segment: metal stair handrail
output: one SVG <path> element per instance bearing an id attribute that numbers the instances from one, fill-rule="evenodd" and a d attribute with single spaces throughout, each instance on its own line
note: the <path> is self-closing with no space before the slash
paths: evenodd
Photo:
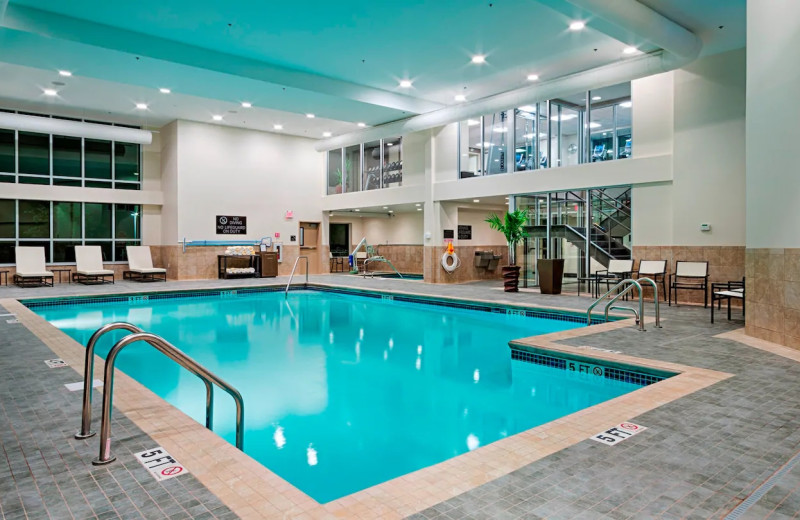
<path id="1" fill-rule="evenodd" d="M 236 405 L 236 447 L 243 452 L 243 436 L 244 404 L 241 394 L 233 387 L 161 337 L 151 333 L 143 332 L 137 332 L 122 338 L 112 347 L 106 359 L 104 374 L 102 413 L 100 432 L 100 448 L 98 458 L 92 461 L 92 465 L 103 465 L 113 462 L 117 458 L 111 454 L 111 414 L 113 397 L 114 377 L 114 369 L 117 356 L 124 347 L 139 341 L 144 341 L 180 365 L 196 375 L 205 383 L 207 391 L 206 404 L 207 417 L 206 421 L 207 427 L 211 429 L 213 418 L 213 388 L 212 383 L 227 392 L 233 398 Z"/>
<path id="2" fill-rule="evenodd" d="M 285 298 L 288 297 L 288 293 L 291 283 L 299 262 L 301 259 L 305 259 L 306 263 L 306 272 L 305 281 L 306 285 L 308 284 L 309 270 L 309 260 L 308 256 L 299 256 L 296 260 L 292 269 L 289 280 L 285 289 Z"/>

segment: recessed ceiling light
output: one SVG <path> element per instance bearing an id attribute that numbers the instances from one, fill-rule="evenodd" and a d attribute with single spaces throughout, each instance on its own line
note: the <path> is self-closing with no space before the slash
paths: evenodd
<path id="1" fill-rule="evenodd" d="M 600 128 L 602 125 L 600 123 L 594 122 L 590 122 L 589 125 L 590 128 Z"/>
<path id="2" fill-rule="evenodd" d="M 572 22 L 569 26 L 569 29 L 575 31 L 583 30 L 585 27 L 585 23 L 582 21 L 574 21 L 576 22 Z"/>
<path id="3" fill-rule="evenodd" d="M 594 101 L 598 101 L 602 99 L 602 97 L 600 96 L 593 96 L 591 99 Z"/>
<path id="4" fill-rule="evenodd" d="M 393 210 L 389 210 L 388 213 L 394 213 L 394 211 Z"/>
<path id="5" fill-rule="evenodd" d="M 509 197 L 505 197 L 505 200 L 508 201 L 509 199 Z"/>
<path id="6" fill-rule="evenodd" d="M 307 118 L 311 119 L 315 118 L 315 114 L 311 113 L 307 113 L 306 116 Z"/>
<path id="7" fill-rule="evenodd" d="M 362 122 L 359 122 L 358 121 L 357 126 L 362 128 L 366 127 L 366 124 Z"/>
<path id="8" fill-rule="evenodd" d="M 527 76 L 527 80 L 530 81 L 537 81 L 539 78 L 539 76 L 535 74 L 530 74 Z"/>
<path id="9" fill-rule="evenodd" d="M 409 88 L 412 86 L 412 82 L 409 80 L 402 80 L 399 82 L 399 86 L 402 88 Z"/>
<path id="10" fill-rule="evenodd" d="M 459 94 L 454 97 L 454 100 L 458 102 L 462 102 L 466 101 L 466 97 L 465 95 Z"/>
<path id="11" fill-rule="evenodd" d="M 565 121 L 573 119 L 577 117 L 577 115 L 573 114 L 562 114 L 561 116 L 555 115 L 551 117 L 551 120 L 556 121 Z"/>
<path id="12" fill-rule="evenodd" d="M 45 95 L 50 96 L 57 96 L 58 92 L 54 89 L 44 89 L 43 92 Z"/>
<path id="13" fill-rule="evenodd" d="M 167 88 L 159 88 L 159 91 L 164 94 L 170 94 L 171 92 L 171 90 Z"/>
<path id="14" fill-rule="evenodd" d="M 482 64 L 486 62 L 486 58 L 485 55 L 475 55 L 471 58 L 471 62 L 474 64 Z"/>
<path id="15" fill-rule="evenodd" d="M 422 204 L 419 203 L 415 204 L 415 206 L 420 207 L 421 205 Z"/>
<path id="16" fill-rule="evenodd" d="M 244 108 L 250 108 L 252 107 L 252 103 L 248 102 L 242 102 L 241 105 Z"/>
<path id="17" fill-rule="evenodd" d="M 530 113 L 535 113 L 536 111 L 536 107 L 532 105 L 525 105 L 518 108 L 520 109 L 518 110 Z"/>
<path id="18" fill-rule="evenodd" d="M 212 118 L 215 121 L 221 121 L 223 118 L 223 116 L 221 115 L 213 115 Z"/>
<path id="19" fill-rule="evenodd" d="M 474 126 L 480 124 L 480 121 L 471 119 L 468 119 L 467 123 L 469 127 L 470 126 Z"/>
<path id="20" fill-rule="evenodd" d="M 638 52 L 639 52 L 637 48 L 636 47 L 628 46 L 630 47 L 626 47 L 623 49 L 623 53 L 628 55 L 637 53 Z"/>
<path id="21" fill-rule="evenodd" d="M 70 71 L 64 70 L 59 70 L 59 75 L 66 77 L 68 77 L 72 76 L 72 73 Z"/>
<path id="22" fill-rule="evenodd" d="M 332 133 L 330 132 L 323 132 L 323 137 L 331 137 Z"/>
<path id="23" fill-rule="evenodd" d="M 147 110 L 148 106 L 147 104 L 143 103 L 136 103 L 136 109 L 141 110 Z"/>
<path id="24" fill-rule="evenodd" d="M 388 207 L 387 206 L 383 206 L 383 209 L 388 209 Z"/>
<path id="25" fill-rule="evenodd" d="M 630 101 L 625 101 L 627 102 L 623 102 L 618 106 L 625 108 L 629 108 L 632 106 L 632 102 Z"/>
<path id="26" fill-rule="evenodd" d="M 479 203 L 480 201 L 480 199 L 473 199 L 473 203 Z"/>
<path id="27" fill-rule="evenodd" d="M 276 130 L 281 130 L 283 129 L 283 125 L 279 124 L 276 124 L 272 127 Z"/>
<path id="28" fill-rule="evenodd" d="M 353 211 L 357 212 L 360 212 L 360 209 L 356 209 Z"/>
<path id="29" fill-rule="evenodd" d="M 417 208 L 417 211 L 422 211 L 422 208 Z"/>

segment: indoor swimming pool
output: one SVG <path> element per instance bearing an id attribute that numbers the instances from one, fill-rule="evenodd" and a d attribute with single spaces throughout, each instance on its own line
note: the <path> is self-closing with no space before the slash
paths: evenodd
<path id="1" fill-rule="evenodd" d="M 244 452 L 319 502 L 327 502 L 458 455 L 640 388 L 636 383 L 567 370 L 554 364 L 511 358 L 510 340 L 586 326 L 575 316 L 553 312 L 550 318 L 525 316 L 525 311 L 479 310 L 479 306 L 400 301 L 399 297 L 301 290 L 284 292 L 207 291 L 199 294 L 170 294 L 27 302 L 30 308 L 83 345 L 102 324 L 124 320 L 163 337 L 238 389 L 245 400 Z M 205 390 L 200 380 L 142 342 L 128 346 L 118 358 L 117 367 L 202 424 L 205 416 Z M 235 424 L 233 401 L 223 391 L 215 393 L 215 432 L 233 444 Z M 107 334 L 96 347 L 103 358 L 123 331 Z"/>

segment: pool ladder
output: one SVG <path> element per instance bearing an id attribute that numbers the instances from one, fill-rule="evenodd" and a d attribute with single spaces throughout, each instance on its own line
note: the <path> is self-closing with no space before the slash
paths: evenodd
<path id="1" fill-rule="evenodd" d="M 309 269 L 309 258 L 306 256 L 299 256 L 296 260 L 292 269 L 289 280 L 285 289 L 285 298 L 288 297 L 288 293 L 291 283 L 299 262 L 301 259 L 305 259 L 306 263 L 305 284 L 308 285 Z"/>
<path id="2" fill-rule="evenodd" d="M 96 434 L 91 429 L 91 411 L 95 345 L 102 335 L 114 330 L 126 330 L 132 333 L 119 340 L 110 350 L 105 361 L 102 414 L 100 433 L 100 449 L 98 457 L 91 462 L 95 465 L 103 465 L 113 462 L 117 458 L 110 453 L 111 415 L 114 379 L 114 366 L 119 352 L 126 346 L 139 341 L 143 341 L 152 346 L 171 359 L 200 378 L 206 386 L 206 427 L 213 430 L 213 385 L 220 387 L 234 399 L 236 406 L 236 447 L 243 451 L 243 436 L 244 404 L 241 394 L 233 387 L 161 337 L 144 331 L 137 326 L 124 322 L 115 322 L 102 326 L 94 332 L 86 346 L 84 374 L 82 421 L 80 431 L 75 434 L 75 438 L 84 439 Z"/>
<path id="3" fill-rule="evenodd" d="M 591 315 L 594 308 L 607 298 L 610 294 L 621 289 L 604 307 L 604 313 L 605 321 L 608 322 L 610 310 L 626 311 L 633 312 L 640 331 L 645 331 L 644 322 L 644 303 L 641 283 L 648 283 L 653 286 L 654 294 L 655 318 L 655 326 L 661 329 L 658 290 L 656 282 L 649 278 L 644 277 L 637 279 L 625 279 L 621 281 L 600 297 L 589 307 L 586 314 L 587 318 L 587 325 L 591 325 L 592 321 Z M 611 306 L 620 298 L 633 290 L 636 289 L 638 294 L 638 312 L 635 308 L 619 306 Z"/>

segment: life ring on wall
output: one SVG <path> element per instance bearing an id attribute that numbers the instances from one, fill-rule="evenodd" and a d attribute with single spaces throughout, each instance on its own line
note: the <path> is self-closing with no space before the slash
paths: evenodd
<path id="1" fill-rule="evenodd" d="M 460 265 L 460 260 L 455 252 L 445 252 L 442 257 L 441 262 L 443 268 L 446 272 L 451 273 L 455 271 Z M 447 262 L 452 259 L 452 263 Z"/>

